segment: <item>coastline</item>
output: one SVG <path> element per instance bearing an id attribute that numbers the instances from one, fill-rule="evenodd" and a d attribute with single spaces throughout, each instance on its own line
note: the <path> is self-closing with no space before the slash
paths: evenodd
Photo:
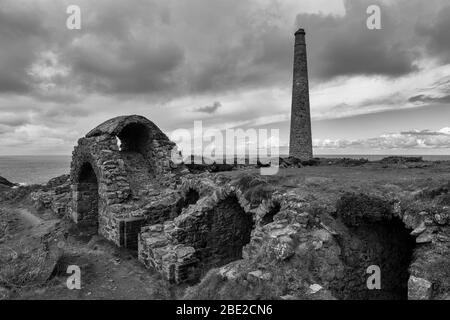
<path id="1" fill-rule="evenodd" d="M 52 178 L 69 173 L 70 167 L 71 156 L 67 155 L 52 155 L 46 156 L 42 155 L 34 156 L 25 156 L 27 155 L 15 156 L 8 155 L 6 156 L 0 156 L 0 176 L 1 176 L 21 186 L 26 186 L 36 184 L 45 184 Z M 328 154 L 316 154 L 315 158 L 332 159 L 366 159 L 371 162 L 375 161 L 379 161 L 387 157 L 392 157 L 392 155 L 342 154 L 338 155 Z M 450 155 L 400 155 L 397 157 L 421 157 L 425 161 L 450 161 Z M 286 158 L 285 154 L 280 157 Z"/>

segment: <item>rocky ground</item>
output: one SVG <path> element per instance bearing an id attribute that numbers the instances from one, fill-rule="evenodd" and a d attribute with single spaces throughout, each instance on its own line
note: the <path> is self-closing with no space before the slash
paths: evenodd
<path id="1" fill-rule="evenodd" d="M 59 201 L 64 195 L 55 190 L 63 188 L 68 176 L 64 176 L 51 181 L 45 186 L 31 186 L 13 189 L 4 189 L 0 194 L 0 299 L 169 299 L 174 298 L 178 289 L 162 280 L 161 276 L 144 268 L 136 259 L 135 253 L 120 249 L 101 238 L 88 236 L 57 211 Z M 69 276 L 66 272 L 69 265 L 77 265 L 82 269 L 81 290 L 68 290 L 66 282 Z"/>
<path id="2" fill-rule="evenodd" d="M 0 192 L 4 191 L 8 191 L 11 188 L 17 185 L 0 176 Z"/>
<path id="3" fill-rule="evenodd" d="M 119 249 L 99 237 L 87 237 L 79 230 L 69 222 L 57 219 L 45 220 L 36 215 L 31 213 L 29 208 L 14 208 L 3 207 L 0 211 L 2 226 L 6 226 L 7 230 L 0 234 L 0 257 L 1 261 L 0 272 L 0 298 L 17 299 L 172 299 L 175 291 L 170 284 L 164 282 L 159 274 L 150 272 L 142 267 L 137 261 L 132 253 Z M 68 290 L 66 283 L 69 276 L 66 272 L 69 265 L 78 265 L 82 271 L 81 281 L 82 285 L 82 290 Z"/>
<path id="4" fill-rule="evenodd" d="M 412 161 L 391 158 L 377 163 L 337 163 L 333 160 L 326 164 L 281 170 L 278 175 L 267 177 L 259 187 L 247 189 L 246 194 L 248 201 L 258 203 L 260 197 L 270 196 L 283 202 L 281 210 L 272 217 L 274 221 L 254 230 L 251 243 L 244 248 L 244 259 L 209 272 L 199 284 L 186 290 L 185 298 L 199 298 L 210 299 L 225 298 L 340 299 L 450 299 L 450 267 L 449 192 L 450 164 Z M 381 266 L 385 290 L 366 292 L 366 267 L 376 263 Z M 223 173 L 232 179 L 239 179 L 243 172 L 232 172 Z M 398 279 L 402 279 L 398 286 L 388 287 Z M 248 169 L 247 174 L 257 175 L 257 171 Z"/>
<path id="5" fill-rule="evenodd" d="M 304 164 L 288 159 L 281 163 L 282 168 L 277 175 L 262 177 L 256 167 L 216 173 L 198 173 L 197 179 L 230 184 L 239 188 L 250 206 L 256 207 L 268 199 L 279 202 L 279 208 L 254 228 L 251 240 L 243 249 L 243 258 L 208 272 L 199 283 L 176 285 L 165 281 L 159 273 L 145 268 L 135 259 L 135 253 L 119 249 L 97 236 L 89 237 L 65 218 L 65 210 L 68 200 L 67 176 L 56 179 L 47 185 L 13 189 L 5 185 L 0 191 L 0 298 L 19 299 L 217 299 L 353 299 L 450 299 L 450 162 L 424 162 L 419 159 L 389 158 L 375 163 L 346 159 L 320 159 Z M 382 264 L 382 276 L 386 280 L 382 291 L 365 291 L 366 265 Z M 69 290 L 66 285 L 67 265 L 80 265 L 82 272 L 82 290 Z"/>

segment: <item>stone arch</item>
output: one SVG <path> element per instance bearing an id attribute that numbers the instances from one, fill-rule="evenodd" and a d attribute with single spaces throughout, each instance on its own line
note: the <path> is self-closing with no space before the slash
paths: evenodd
<path id="1" fill-rule="evenodd" d="M 344 279 L 334 281 L 330 288 L 336 297 L 340 299 L 375 300 L 400 300 L 408 298 L 408 290 L 409 268 L 413 259 L 413 254 L 415 247 L 415 238 L 410 235 L 411 231 L 400 218 L 393 213 L 391 203 L 381 198 L 364 194 L 346 194 L 338 201 L 336 214 L 347 230 L 341 237 L 340 241 L 341 247 L 341 255 L 344 265 Z M 381 288 L 376 290 L 368 290 L 366 281 L 369 276 L 366 271 L 369 266 L 375 266 L 380 269 L 381 277 Z"/>
<path id="2" fill-rule="evenodd" d="M 106 121 L 87 133 L 85 137 L 79 139 L 72 154 L 71 173 L 71 181 L 73 193 L 72 212 L 72 217 L 75 222 L 81 222 L 84 215 L 83 207 L 79 197 L 84 194 L 82 181 L 84 176 L 79 174 L 85 171 L 88 163 L 97 178 L 98 202 L 98 233 L 117 244 L 121 245 L 120 221 L 129 221 L 131 218 L 144 221 L 146 211 L 142 209 L 144 205 L 153 201 L 158 194 L 158 190 L 171 182 L 166 176 L 172 172 L 170 159 L 172 149 L 175 145 L 154 123 L 142 116 L 131 115 L 117 117 Z M 119 148 L 117 141 L 117 137 L 122 140 Z"/>
<path id="3" fill-rule="evenodd" d="M 241 206 L 236 196 L 231 194 L 217 203 L 211 210 L 207 211 L 201 222 L 203 231 L 196 234 L 191 244 L 196 250 L 196 256 L 199 261 L 200 274 L 205 274 L 209 269 L 222 266 L 232 261 L 237 260 L 242 258 L 242 250 L 244 246 L 250 242 L 251 233 L 254 227 L 253 217 L 251 213 L 247 213 Z"/>
<path id="4" fill-rule="evenodd" d="M 132 166 L 141 164 L 144 159 L 152 176 L 159 176 L 171 171 L 171 152 L 175 145 L 154 123 L 144 117 L 136 115 L 120 116 L 106 121 L 98 126 L 87 134 L 85 138 L 97 138 L 103 136 L 107 136 L 111 138 L 113 142 L 109 147 L 112 150 L 118 151 L 125 162 L 129 162 Z M 120 140 L 120 147 L 118 147 L 117 138 Z"/>
<path id="5" fill-rule="evenodd" d="M 400 219 L 395 218 L 391 220 L 375 221 L 367 221 L 357 226 L 350 226 L 350 238 L 343 242 L 342 249 L 345 265 L 345 279 L 348 281 L 343 288 L 335 291 L 337 296 L 342 299 L 355 299 L 372 300 L 376 299 L 389 300 L 403 300 L 408 298 L 408 284 L 409 274 L 408 269 L 412 261 L 415 244 L 414 238 L 409 234 L 411 230 L 407 230 Z M 367 290 L 367 285 L 366 281 L 369 276 L 366 271 L 369 266 L 376 266 L 380 268 L 381 278 L 381 288 L 378 290 Z"/>
<path id="6" fill-rule="evenodd" d="M 143 228 L 140 237 L 140 247 L 139 258 L 146 266 L 155 268 L 163 273 L 167 279 L 178 283 L 196 281 L 212 268 L 219 267 L 231 262 L 242 258 L 244 246 L 250 243 L 252 231 L 255 227 L 255 218 L 254 213 L 245 209 L 233 188 L 221 188 L 215 190 L 213 194 L 201 198 L 197 203 L 186 208 L 183 213 L 172 221 L 167 222 L 162 225 L 155 225 Z M 171 259 L 160 259 L 167 254 Z"/>
<path id="7" fill-rule="evenodd" d="M 95 160 L 89 153 L 83 152 L 79 152 L 83 148 L 75 148 L 75 149 L 71 165 L 71 172 L 70 177 L 72 185 L 77 185 L 84 176 L 86 168 L 90 167 L 94 173 L 97 178 L 97 182 L 100 183 L 101 178 L 102 174 L 100 168 L 96 164 Z"/>
<path id="8" fill-rule="evenodd" d="M 72 214 L 75 221 L 80 224 L 88 228 L 93 233 L 97 233 L 99 221 L 99 204 L 100 200 L 99 193 L 99 181 L 96 172 L 90 162 L 86 161 L 81 164 L 79 169 L 76 174 L 74 188 L 73 207 Z"/>

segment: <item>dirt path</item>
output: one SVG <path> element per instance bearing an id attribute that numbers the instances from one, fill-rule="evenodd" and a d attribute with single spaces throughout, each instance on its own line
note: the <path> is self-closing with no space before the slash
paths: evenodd
<path id="1" fill-rule="evenodd" d="M 81 241 L 70 235 L 65 244 L 64 253 L 56 267 L 57 273 L 43 286 L 31 289 L 17 291 L 12 299 L 25 299 L 29 300 L 40 299 L 74 300 L 118 299 L 137 300 L 172 299 L 176 295 L 171 285 L 161 278 L 158 273 L 144 268 L 130 252 L 120 249 L 98 236 L 94 236 L 89 242 Z M 80 267 L 81 290 L 69 290 L 66 283 L 70 274 L 66 274 L 69 265 Z"/>
<path id="2" fill-rule="evenodd" d="M 31 213 L 28 209 L 23 208 L 19 208 L 15 210 L 18 212 L 22 220 L 29 225 L 33 227 L 38 225 L 45 221 Z"/>
<path id="3" fill-rule="evenodd" d="M 118 248 L 99 236 L 88 236 L 74 225 L 68 227 L 67 232 L 68 236 L 62 243 L 63 252 L 55 267 L 56 273 L 42 286 L 26 288 L 18 288 L 11 293 L 10 299 L 63 299 L 67 300 L 76 299 L 171 299 L 181 294 L 178 288 L 163 280 L 159 273 L 145 268 L 137 259 L 133 252 Z M 7 214 L 7 220 L 11 235 L 2 245 L 17 248 L 23 248 L 24 241 L 37 241 L 53 224 L 62 221 L 58 219 L 44 219 L 37 215 L 33 214 L 33 209 L 24 206 L 16 207 L 4 207 L 0 206 Z M 69 265 L 79 266 L 81 271 L 81 290 L 68 290 L 66 282 L 68 277 L 67 270 Z"/>

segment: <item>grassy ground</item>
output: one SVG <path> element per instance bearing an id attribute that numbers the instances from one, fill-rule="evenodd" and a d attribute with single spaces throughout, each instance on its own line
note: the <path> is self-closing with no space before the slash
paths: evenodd
<path id="1" fill-rule="evenodd" d="M 347 192 L 368 193 L 375 195 L 389 195 L 400 196 L 405 193 L 410 193 L 429 188 L 438 188 L 450 181 L 450 162 L 435 163 L 429 162 L 423 167 L 410 167 L 403 165 L 385 165 L 377 163 L 370 163 L 357 167 L 331 166 L 320 166 L 280 169 L 277 175 L 260 177 L 280 189 L 293 192 L 300 197 L 321 202 L 325 204 L 334 204 L 341 195 Z M 223 174 L 237 179 L 243 175 L 241 171 L 230 171 Z M 259 175 L 259 169 L 244 170 L 250 174 Z"/>
<path id="2" fill-rule="evenodd" d="M 162 279 L 159 274 L 146 269 L 138 262 L 133 253 L 119 249 L 99 237 L 88 238 L 79 230 L 70 227 L 63 248 L 63 253 L 51 278 L 46 284 L 29 287 L 15 287 L 10 293 L 10 299 L 168 299 L 182 297 L 185 288 L 173 286 Z M 334 206 L 337 200 L 346 192 L 365 193 L 380 195 L 400 196 L 438 188 L 450 182 L 450 161 L 440 163 L 422 163 L 411 165 L 370 163 L 354 167 L 348 167 L 335 165 L 280 169 L 277 175 L 271 176 L 258 176 L 264 181 L 268 182 L 270 187 L 278 188 L 317 204 Z M 26 245 L 36 240 L 43 225 L 50 222 L 54 219 L 49 212 L 36 212 L 27 201 L 22 199 L 19 205 L 13 206 L 0 203 L 0 248 L 4 251 Z M 72 264 L 80 266 L 82 273 L 82 290 L 68 290 L 66 284 L 67 276 L 67 266 Z M 273 190 L 263 189 L 255 184 L 252 197 L 262 197 Z M 243 176 L 243 171 L 230 171 L 223 174 L 237 180 Z M 259 175 L 259 169 L 247 169 L 245 173 Z"/>

